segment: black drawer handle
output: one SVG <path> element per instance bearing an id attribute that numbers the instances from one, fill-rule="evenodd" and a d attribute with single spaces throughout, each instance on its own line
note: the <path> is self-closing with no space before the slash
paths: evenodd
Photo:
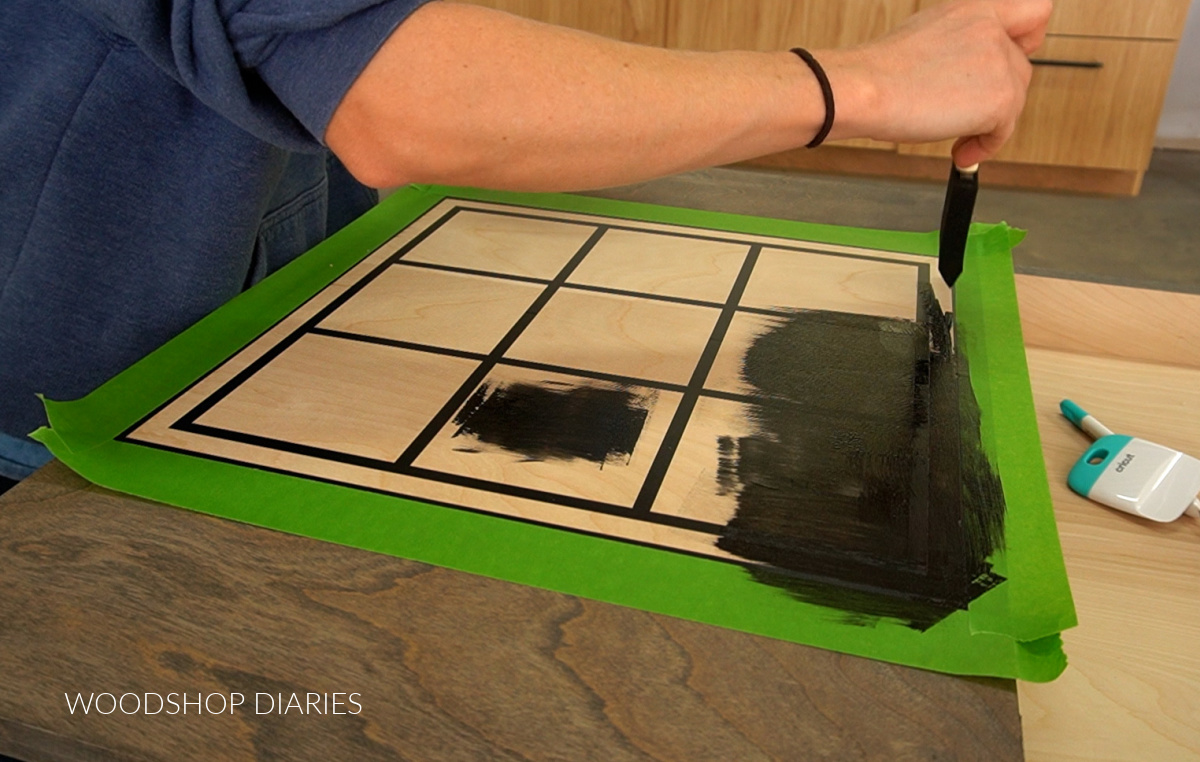
<path id="1" fill-rule="evenodd" d="M 1102 69 L 1104 65 L 1102 61 L 1084 61 L 1053 59 L 1030 59 L 1031 64 L 1037 66 L 1065 67 L 1070 68 Z"/>

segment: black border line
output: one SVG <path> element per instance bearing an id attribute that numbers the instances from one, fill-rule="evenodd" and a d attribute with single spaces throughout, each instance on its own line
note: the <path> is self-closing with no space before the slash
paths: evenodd
<path id="1" fill-rule="evenodd" d="M 622 517 L 632 520 L 680 528 L 714 535 L 722 525 L 668 514 L 657 515 L 655 521 L 647 522 L 631 512 L 627 506 L 514 485 L 458 474 L 448 473 L 417 466 L 399 464 L 390 461 L 258 435 L 254 435 L 204 424 L 190 424 L 185 431 L 191 434 L 263 448 L 361 468 L 428 480 L 465 488 L 505 495 L 542 503 L 580 509 L 589 512 Z M 503 512 L 479 509 L 483 512 L 507 517 Z M 390 494 L 401 494 L 385 490 L 378 490 Z"/>
<path id="2" fill-rule="evenodd" d="M 475 206 L 496 203 L 447 196 L 420 216 L 450 202 L 454 205 L 414 237 L 170 427 L 190 433 L 411 476 L 647 522 L 713 534 L 722 526 L 650 510 L 699 396 L 706 396 L 737 402 L 753 402 L 756 397 L 702 388 L 733 317 L 738 312 L 784 317 L 797 311 L 738 306 L 759 254 L 765 249 L 789 251 L 915 267 L 928 279 L 929 264 L 775 243 L 763 244 L 708 235 L 595 222 Z M 465 389 L 468 396 L 496 365 L 520 367 L 684 394 L 635 503 L 635 509 L 416 467 L 411 463 L 465 401 L 456 399 Z M 431 421 L 417 438 L 429 438 L 418 448 L 411 442 L 396 464 L 198 424 L 197 419 L 307 333 L 482 361 L 476 371 L 439 412 L 440 426 Z M 563 288 L 721 309 L 721 314 L 688 386 L 502 357 L 554 293 Z M 489 355 L 318 327 L 320 323 L 391 266 L 402 265 L 548 286 Z M 745 246 L 748 252 L 727 301 L 720 303 L 566 281 L 608 229 Z M 553 280 L 500 272 L 405 260 L 404 256 L 463 211 L 596 228 L 594 232 Z M 231 360 L 236 352 L 118 436 L 118 440 L 281 473 L 292 472 L 129 438 L 135 430 Z M 352 487 L 520 521 L 527 520 L 501 513 L 432 501 L 395 492 L 348 484 Z M 329 287 L 330 283 L 246 344 L 238 354 L 262 338 Z M 581 533 L 710 558 L 714 556 L 597 533 Z M 408 229 L 406 225 L 358 261 L 366 260 Z M 602 214 L 563 212 L 617 220 L 629 219 Z M 673 227 L 700 230 L 705 228 L 670 223 Z M 341 483 L 296 472 L 301 477 Z M 556 524 L 529 523 L 579 531 Z M 535 208 L 509 203 L 515 208 Z"/>
<path id="3" fill-rule="evenodd" d="M 199 452 L 156 442 L 136 440 L 128 440 L 135 445 L 241 467 L 248 467 L 265 472 L 297 477 L 314 481 L 392 497 L 398 497 L 418 503 L 436 506 L 553 529 L 650 548 L 667 550 L 690 556 L 734 564 L 748 568 L 776 568 L 766 565 L 664 545 L 607 534 L 474 507 L 365 485 L 278 467 L 254 464 L 232 458 Z M 634 521 L 641 521 L 638 517 L 630 514 L 628 509 L 622 508 L 618 516 Z"/>
<path id="4" fill-rule="evenodd" d="M 409 350 L 425 353 L 448 356 L 477 361 L 485 359 L 486 355 L 482 353 L 439 346 L 363 334 L 354 333 L 318 327 L 314 327 L 307 332 L 308 334 Z"/>

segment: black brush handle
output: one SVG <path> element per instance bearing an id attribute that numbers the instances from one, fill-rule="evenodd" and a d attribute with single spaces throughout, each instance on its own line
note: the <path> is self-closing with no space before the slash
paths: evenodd
<path id="1" fill-rule="evenodd" d="M 952 163 L 946 198 L 943 210 L 939 241 L 938 269 L 946 283 L 952 287 L 962 272 L 966 247 L 978 189 L 978 164 L 961 170 Z"/>

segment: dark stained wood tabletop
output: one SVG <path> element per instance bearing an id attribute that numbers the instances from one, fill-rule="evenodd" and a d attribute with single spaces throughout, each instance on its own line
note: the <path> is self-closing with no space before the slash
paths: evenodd
<path id="1" fill-rule="evenodd" d="M 958 678 L 815 649 L 269 531 L 119 495 L 91 485 L 55 461 L 0 499 L 0 752 L 26 760 L 754 760 L 1021 760 L 1020 720 L 1013 681 Z M 114 693 L 244 694 L 247 703 L 230 714 L 123 714 L 69 713 L 65 694 Z M 306 694 L 358 693 L 359 714 L 256 712 L 254 694 Z"/>

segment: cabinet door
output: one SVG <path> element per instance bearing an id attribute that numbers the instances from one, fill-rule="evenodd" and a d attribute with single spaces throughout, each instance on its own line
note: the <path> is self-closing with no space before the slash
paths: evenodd
<path id="1" fill-rule="evenodd" d="M 667 0 L 457 0 L 508 12 L 536 20 L 574 28 L 629 42 L 661 46 L 665 43 L 666 13 Z"/>
<path id="2" fill-rule="evenodd" d="M 1015 134 L 995 158 L 1013 162 L 1140 171 L 1146 169 L 1174 58 L 1176 42 L 1070 37 L 1049 37 L 1034 58 L 1054 63 L 1035 67 L 1026 105 Z M 902 153 L 948 157 L 952 141 L 918 146 L 901 146 Z M 1092 68 L 1069 64 L 1091 64 Z"/>
<path id="3" fill-rule="evenodd" d="M 669 47 L 711 51 L 736 49 L 749 50 L 785 50 L 798 46 L 814 49 L 851 46 L 877 38 L 896 26 L 914 12 L 916 0 L 674 0 L 669 4 L 666 43 Z M 896 144 L 863 139 L 830 142 L 836 145 L 894 150 Z"/>
<path id="4" fill-rule="evenodd" d="M 1049 28 L 1050 34 L 1178 40 L 1181 36 L 1191 0 L 1055 0 Z M 938 4 L 945 0 L 920 0 L 921 9 Z"/>
<path id="5" fill-rule="evenodd" d="M 797 46 L 813 49 L 854 45 L 881 36 L 914 12 L 916 0 L 673 0 L 669 8 L 667 46 L 699 50 L 747 49 L 752 50 L 784 50 Z"/>

